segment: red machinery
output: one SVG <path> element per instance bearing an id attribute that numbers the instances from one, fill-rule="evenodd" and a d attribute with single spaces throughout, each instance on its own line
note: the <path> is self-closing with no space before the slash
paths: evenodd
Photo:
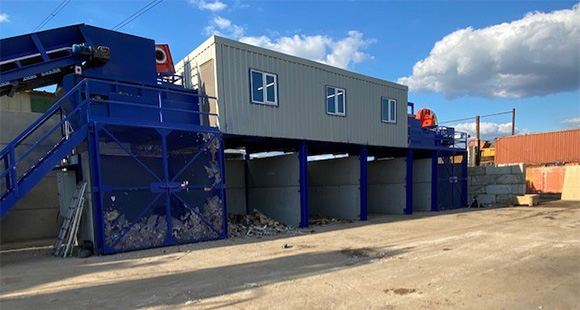
<path id="1" fill-rule="evenodd" d="M 438 124 L 436 114 L 431 111 L 432 110 L 425 108 L 423 108 L 419 110 L 415 116 L 415 118 L 421 122 L 421 127 L 436 127 Z"/>

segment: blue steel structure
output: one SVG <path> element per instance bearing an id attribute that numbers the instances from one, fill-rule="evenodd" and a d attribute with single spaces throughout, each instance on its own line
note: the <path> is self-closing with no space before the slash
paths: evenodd
<path id="1" fill-rule="evenodd" d="M 454 128 L 441 126 L 428 128 L 422 127 L 420 121 L 409 117 L 409 148 L 407 154 L 407 202 L 405 213 L 412 214 L 412 163 L 414 158 L 431 158 L 431 211 L 438 211 L 446 209 L 454 209 L 467 206 L 467 133 L 454 131 Z"/>
<path id="2" fill-rule="evenodd" d="M 82 177 L 89 178 L 96 253 L 106 254 L 124 251 L 227 237 L 227 218 L 225 194 L 223 140 L 218 128 L 201 125 L 203 120 L 217 115 L 199 111 L 200 95 L 195 91 L 166 81 L 176 81 L 156 73 L 155 44 L 152 40 L 81 24 L 0 40 L 0 94 L 9 95 L 21 91 L 57 83 L 58 100 L 51 108 L 19 135 L 0 152 L 0 208 L 2 216 L 9 210 L 47 174 L 59 165 L 73 162 L 71 154 L 87 156 L 90 174 Z M 59 141 L 49 150 L 41 149 L 41 144 L 57 136 Z"/>

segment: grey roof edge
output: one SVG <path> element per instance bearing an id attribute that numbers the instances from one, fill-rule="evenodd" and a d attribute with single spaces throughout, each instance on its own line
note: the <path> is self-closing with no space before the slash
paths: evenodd
<path id="1" fill-rule="evenodd" d="M 342 75 L 344 76 L 357 78 L 363 80 L 368 81 L 403 90 L 408 92 L 408 86 L 357 73 L 329 65 L 299 57 L 279 52 L 269 49 L 248 44 L 219 36 L 213 35 L 200 46 L 204 45 L 211 40 L 215 43 L 226 45 L 260 54 L 267 56 L 277 57 L 277 58 L 301 64 L 312 67 Z"/>

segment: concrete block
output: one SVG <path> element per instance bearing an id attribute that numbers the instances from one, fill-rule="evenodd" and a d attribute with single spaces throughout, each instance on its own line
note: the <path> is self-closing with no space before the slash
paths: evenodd
<path id="1" fill-rule="evenodd" d="M 477 200 L 479 204 L 495 204 L 496 202 L 496 195 L 486 194 L 482 194 L 484 195 L 475 195 L 475 197 Z"/>
<path id="2" fill-rule="evenodd" d="M 487 185 L 486 190 L 487 193 L 490 194 L 510 194 L 512 193 L 512 189 L 510 185 Z"/>
<path id="3" fill-rule="evenodd" d="M 486 192 L 486 186 L 481 185 L 479 186 L 469 186 L 468 189 L 468 194 L 474 195 L 477 194 L 485 194 Z"/>
<path id="4" fill-rule="evenodd" d="M 468 175 L 472 176 L 476 176 L 485 175 L 486 173 L 486 167 L 484 166 L 478 166 L 474 167 L 469 167 L 468 170 Z"/>
<path id="5" fill-rule="evenodd" d="M 406 179 L 406 158 L 398 158 L 390 160 L 381 160 L 373 161 L 368 163 L 368 184 L 397 184 L 399 183 L 404 184 Z"/>
<path id="6" fill-rule="evenodd" d="M 530 207 L 538 204 L 540 195 L 536 194 L 526 194 L 528 195 L 516 196 L 514 198 L 514 203 L 517 205 L 526 205 L 530 206 Z"/>
<path id="7" fill-rule="evenodd" d="M 413 211 L 431 211 L 431 183 L 413 183 L 413 202 L 412 207 Z"/>
<path id="8" fill-rule="evenodd" d="M 511 173 L 514 174 L 524 174 L 524 176 L 526 171 L 525 168 L 525 164 L 516 164 L 511 166 Z"/>
<path id="9" fill-rule="evenodd" d="M 309 186 L 324 186 L 359 185 L 360 173 L 360 162 L 358 156 L 351 156 L 349 157 L 336 159 L 322 160 L 308 162 L 308 182 Z"/>
<path id="10" fill-rule="evenodd" d="M 497 179 L 498 175 L 483 175 L 481 176 L 474 176 L 471 183 L 472 186 L 477 185 L 490 185 L 496 184 Z"/>
<path id="11" fill-rule="evenodd" d="M 522 184 L 513 184 L 511 185 L 512 189 L 512 194 L 522 195 L 526 193 L 526 184 L 524 183 Z"/>
<path id="12" fill-rule="evenodd" d="M 368 213 L 393 214 L 402 214 L 406 205 L 406 189 L 404 184 L 379 184 L 375 185 L 369 185 L 368 190 Z"/>
<path id="13" fill-rule="evenodd" d="M 274 188 L 249 188 L 249 202 L 250 208 L 258 210 L 268 216 L 287 225 L 299 226 L 300 218 L 300 202 L 299 187 L 276 187 Z"/>
<path id="14" fill-rule="evenodd" d="M 358 185 L 346 185 L 344 186 L 317 186 L 309 187 L 309 212 L 311 215 L 318 214 L 327 217 L 332 217 L 336 218 L 358 220 L 360 215 L 360 194 Z"/>
<path id="15" fill-rule="evenodd" d="M 248 186 L 251 188 L 258 188 L 294 186 L 299 186 L 299 168 L 298 153 L 259 159 L 253 159 L 248 162 Z"/>
<path id="16" fill-rule="evenodd" d="M 509 205 L 514 204 L 514 199 L 515 195 L 511 194 L 499 194 L 501 195 L 496 195 L 496 203 Z"/>
<path id="17" fill-rule="evenodd" d="M 495 166 L 486 166 L 486 174 L 489 175 L 508 174 L 512 173 L 511 172 L 511 166 L 499 166 L 501 167 Z"/>
<path id="18" fill-rule="evenodd" d="M 525 182 L 525 176 L 522 174 L 506 174 L 504 175 L 499 175 L 497 178 L 496 183 L 499 184 L 520 184 Z"/>

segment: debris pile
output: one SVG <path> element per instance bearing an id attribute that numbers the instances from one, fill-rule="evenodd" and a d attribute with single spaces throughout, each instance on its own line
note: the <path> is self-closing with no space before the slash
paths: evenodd
<path id="1" fill-rule="evenodd" d="M 351 223 L 354 221 L 352 220 L 344 219 L 330 218 L 324 217 L 318 214 L 315 215 L 310 217 L 309 220 L 309 224 L 312 225 L 326 225 L 332 223 Z"/>
<path id="2" fill-rule="evenodd" d="M 124 250 L 160 246 L 165 243 L 167 235 L 167 227 L 166 216 L 163 214 L 151 214 L 143 216 L 130 226 L 131 222 L 122 214 L 117 210 L 113 210 L 105 213 L 105 231 L 108 245 L 116 249 L 120 249 Z M 207 198 L 203 208 L 196 207 L 190 208 L 184 205 L 183 208 L 183 214 L 179 218 L 171 217 L 172 233 L 173 237 L 180 241 L 208 240 L 217 238 L 222 231 L 223 219 L 223 203 L 219 196 L 215 196 Z"/>
<path id="3" fill-rule="evenodd" d="M 248 215 L 244 215 L 232 214 L 228 215 L 228 233 L 230 237 L 235 237 L 242 236 L 246 237 L 255 236 L 262 236 L 275 235 L 279 233 L 287 232 L 293 229 L 293 227 L 288 226 L 272 219 L 255 209 L 254 209 L 252 214 Z"/>

